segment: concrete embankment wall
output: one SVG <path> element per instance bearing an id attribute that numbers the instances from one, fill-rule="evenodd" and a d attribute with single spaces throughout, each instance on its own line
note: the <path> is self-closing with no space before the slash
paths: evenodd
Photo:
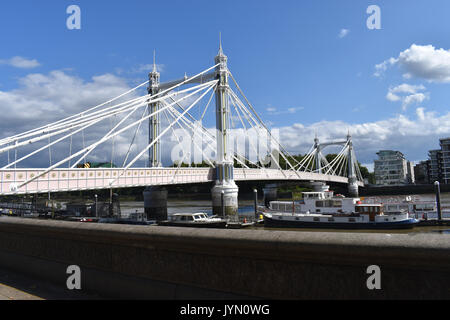
<path id="1" fill-rule="evenodd" d="M 104 297 L 138 299 L 233 299 L 237 298 L 292 299 L 424 299 L 450 298 L 450 236 L 437 234 L 395 235 L 377 233 L 299 232 L 252 230 L 223 230 L 135 226 L 28 220 L 12 218 L 0 218 L 0 266 L 48 280 L 65 288 L 67 277 L 66 270 L 69 265 L 77 265 L 81 268 L 82 290 L 99 293 Z M 381 268 L 381 290 L 368 290 L 367 285 L 367 267 L 376 264 Z"/>

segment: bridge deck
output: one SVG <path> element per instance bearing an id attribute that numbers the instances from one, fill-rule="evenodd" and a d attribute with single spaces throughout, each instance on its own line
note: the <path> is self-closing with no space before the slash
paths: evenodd
<path id="1" fill-rule="evenodd" d="M 16 190 L 14 189 L 20 184 L 41 174 L 45 169 L 32 169 L 0 170 L 0 195 L 11 195 L 88 190 L 103 189 L 109 189 L 111 181 L 116 179 L 113 185 L 114 188 L 120 188 L 165 185 L 204 183 L 215 181 L 215 169 L 205 168 L 137 168 L 131 169 L 121 176 L 122 168 L 102 169 L 55 169 L 30 183 Z M 249 169 L 235 168 L 234 173 L 235 181 L 319 181 L 341 183 L 347 184 L 349 180 L 345 177 L 306 172 L 295 172 L 288 170 L 283 171 L 271 169 Z"/>

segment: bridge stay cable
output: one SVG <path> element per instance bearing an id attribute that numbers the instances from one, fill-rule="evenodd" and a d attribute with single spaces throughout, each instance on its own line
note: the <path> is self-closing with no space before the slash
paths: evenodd
<path id="1" fill-rule="evenodd" d="M 136 121 L 117 131 L 116 132 L 104 137 L 98 141 L 72 155 L 69 157 L 62 160 L 50 167 L 45 170 L 39 174 L 29 179 L 22 183 L 18 186 L 14 186 L 14 189 L 19 189 L 28 184 L 32 182 L 46 174 L 52 170 L 69 161 L 69 160 L 79 156 L 90 150 L 95 148 L 99 145 L 137 125 L 148 119 L 156 114 L 163 111 L 165 109 L 161 109 L 147 116 L 140 120 Z M 208 86 L 212 83 L 207 83 L 190 89 L 198 88 L 195 91 L 180 98 L 180 100 L 184 100 L 190 97 L 203 90 L 203 89 Z"/>
<path id="2" fill-rule="evenodd" d="M 120 177 L 122 177 L 129 168 L 146 152 L 170 129 L 173 125 L 179 121 L 182 116 L 196 105 L 209 91 L 215 87 L 218 82 L 218 80 L 213 80 L 215 81 L 208 82 L 209 86 L 205 92 L 189 106 L 185 112 L 181 115 L 158 135 L 155 140 L 150 143 L 131 161 L 127 166 L 122 169 L 120 175 L 116 178 L 112 179 L 110 183 L 111 187 Z M 160 112 L 167 109 L 167 106 L 162 109 L 158 110 Z"/>

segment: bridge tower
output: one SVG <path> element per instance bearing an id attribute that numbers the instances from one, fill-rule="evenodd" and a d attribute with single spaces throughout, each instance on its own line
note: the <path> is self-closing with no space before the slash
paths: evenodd
<path id="1" fill-rule="evenodd" d="M 354 156 L 354 152 L 351 134 L 350 136 L 350 132 L 347 137 L 348 145 L 349 143 L 348 158 L 348 191 L 351 197 L 358 197 L 359 195 L 359 190 L 355 168 L 358 164 L 355 159 Z"/>
<path id="2" fill-rule="evenodd" d="M 320 175 L 321 172 L 322 174 L 322 169 L 320 156 L 321 146 L 318 138 L 316 134 L 316 136 L 314 140 L 314 146 L 316 154 L 315 159 L 316 165 L 315 163 L 316 169 Z"/>
<path id="3" fill-rule="evenodd" d="M 154 53 L 153 69 L 149 76 L 149 82 L 148 93 L 152 96 L 158 94 L 160 91 L 160 74 L 157 70 L 155 58 L 155 54 Z M 149 167 L 161 167 L 161 145 L 159 139 L 149 150 Z M 160 132 L 160 114 L 158 113 L 149 119 L 149 143 L 151 143 L 159 136 Z M 151 114 L 158 111 L 160 107 L 160 102 L 150 103 L 148 109 L 149 114 Z"/>
<path id="4" fill-rule="evenodd" d="M 230 113 L 228 95 L 229 86 L 228 77 L 227 57 L 223 52 L 221 42 L 218 54 L 215 58 L 215 63 L 217 66 L 215 71 L 216 77 L 219 81 L 215 92 L 216 102 L 216 135 L 217 139 L 216 162 L 216 179 L 214 187 L 212 189 L 212 198 L 213 214 L 217 215 L 236 216 L 238 209 L 238 188 L 234 180 L 234 169 L 233 152 L 230 143 L 229 135 L 230 119 Z"/>
<path id="5" fill-rule="evenodd" d="M 147 187 L 144 191 L 144 206 L 146 215 L 148 220 L 156 220 L 158 221 L 167 219 L 167 198 L 168 194 L 167 190 L 161 187 Z M 157 69 L 155 56 L 154 52 L 153 63 L 153 70 L 149 74 L 149 84 L 148 91 L 149 95 L 154 96 L 160 92 L 160 74 Z M 162 167 L 161 158 L 161 145 L 158 139 L 153 146 L 149 150 L 149 167 L 154 168 Z M 153 142 L 160 134 L 160 115 L 159 113 L 149 118 L 149 144 Z M 152 114 L 160 109 L 160 102 L 157 102 L 149 104 L 148 109 L 149 114 Z"/>

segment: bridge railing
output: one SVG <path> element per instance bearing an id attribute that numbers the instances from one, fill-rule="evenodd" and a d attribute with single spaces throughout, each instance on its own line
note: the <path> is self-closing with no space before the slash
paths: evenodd
<path id="1" fill-rule="evenodd" d="M 181 184 L 204 183 L 215 181 L 215 169 L 209 168 L 136 168 L 128 170 L 121 176 L 123 169 L 119 168 L 101 168 L 97 169 L 55 169 L 15 191 L 14 187 L 41 174 L 46 169 L 32 169 L 0 170 L 0 195 L 28 194 L 104 189 L 109 189 L 111 181 L 115 180 L 112 188 L 118 188 Z M 348 179 L 345 177 L 307 172 L 296 172 L 289 170 L 235 168 L 234 173 L 235 181 L 319 181 L 341 183 L 348 183 Z"/>
<path id="2" fill-rule="evenodd" d="M 111 180 L 117 178 L 113 185 L 114 188 L 133 187 L 156 185 L 185 184 L 190 183 L 203 183 L 213 180 L 213 171 L 208 168 L 182 168 L 177 170 L 176 168 L 137 168 L 128 170 L 121 178 L 122 169 L 103 169 L 56 169 L 15 191 L 12 188 L 40 174 L 46 169 L 40 169 L 6 170 L 0 171 L 0 194 L 4 195 L 19 194 L 27 194 L 86 190 L 101 189 L 109 189 Z"/>

